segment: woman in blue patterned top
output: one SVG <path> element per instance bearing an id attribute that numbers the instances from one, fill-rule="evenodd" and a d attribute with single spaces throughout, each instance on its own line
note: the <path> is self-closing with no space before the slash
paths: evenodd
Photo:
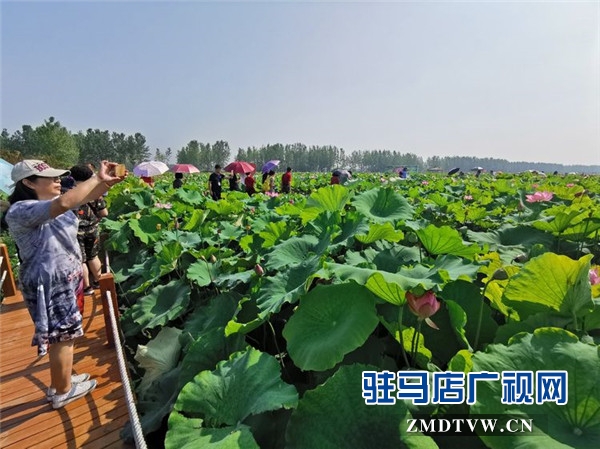
<path id="1" fill-rule="evenodd" d="M 99 197 L 113 185 L 125 179 L 113 175 L 116 164 L 103 161 L 98 174 L 61 195 L 61 176 L 68 175 L 69 171 L 53 169 L 44 162 L 37 160 L 24 160 L 14 166 L 11 175 L 15 188 L 9 199 L 11 205 L 5 217 L 9 230 L 16 243 L 21 261 L 19 281 L 23 297 L 35 326 L 32 346 L 37 346 L 39 355 L 43 355 L 48 347 L 51 381 L 47 396 L 54 408 L 59 408 L 92 391 L 96 385 L 96 380 L 88 380 L 89 374 L 72 375 L 74 339 L 83 335 L 82 317 L 76 301 L 77 296 L 82 290 L 82 260 L 77 238 L 78 220 L 72 210 Z"/>

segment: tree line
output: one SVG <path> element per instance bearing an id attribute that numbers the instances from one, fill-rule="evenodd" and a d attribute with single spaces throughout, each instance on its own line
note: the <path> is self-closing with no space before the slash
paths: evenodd
<path id="1" fill-rule="evenodd" d="M 140 162 L 152 159 L 171 164 L 174 155 L 176 162 L 193 164 L 201 170 L 209 171 L 217 164 L 225 165 L 231 160 L 231 150 L 227 141 L 219 140 L 212 144 L 192 140 L 173 155 L 171 148 L 150 150 L 144 135 L 138 132 L 132 135 L 91 128 L 85 131 L 71 132 L 52 116 L 37 127 L 26 125 L 11 134 L 5 128 L 0 135 L 0 157 L 12 163 L 25 158 L 46 160 L 51 166 L 68 167 L 77 163 L 92 162 L 96 163 L 103 159 L 113 160 L 125 164 L 130 170 Z M 600 173 L 600 166 L 568 165 L 533 162 L 515 162 L 502 159 L 454 156 L 424 158 L 414 153 L 385 150 L 368 150 L 349 152 L 332 145 L 310 146 L 301 143 L 287 144 L 275 143 L 256 147 L 238 148 L 235 159 L 255 163 L 259 169 L 265 162 L 275 159 L 280 160 L 282 169 L 290 165 L 295 171 L 316 172 L 327 172 L 339 167 L 359 172 L 391 172 L 400 167 L 408 166 L 411 171 L 437 170 L 444 172 L 457 167 L 466 172 L 480 166 L 489 171 L 519 172 L 531 170 L 554 172 Z"/>

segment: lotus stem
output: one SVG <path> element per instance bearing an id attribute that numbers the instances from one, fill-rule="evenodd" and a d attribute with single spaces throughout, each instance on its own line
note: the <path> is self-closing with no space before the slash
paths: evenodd
<path id="1" fill-rule="evenodd" d="M 406 368 L 410 366 L 404 346 L 403 336 L 402 329 L 402 323 L 403 317 L 404 305 L 403 305 L 399 307 L 398 327 L 399 329 L 399 336 L 401 348 L 402 355 L 404 359 L 405 364 Z"/>
<path id="2" fill-rule="evenodd" d="M 423 320 L 419 319 L 418 324 L 413 335 L 411 346 L 411 360 L 413 364 L 413 367 L 416 367 L 416 355 L 417 353 L 420 334 L 420 332 Z"/>
<path id="3" fill-rule="evenodd" d="M 493 279 L 491 276 L 490 278 L 485 285 L 482 294 L 478 316 L 478 318 L 476 332 L 474 343 L 473 350 L 476 351 L 478 346 L 481 328 L 483 313 L 483 307 L 485 300 L 485 293 L 487 289 L 488 286 Z"/>

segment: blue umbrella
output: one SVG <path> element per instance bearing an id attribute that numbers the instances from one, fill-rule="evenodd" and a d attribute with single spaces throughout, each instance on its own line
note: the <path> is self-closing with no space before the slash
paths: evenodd
<path id="1" fill-rule="evenodd" d="M 263 165 L 262 169 L 262 173 L 266 173 L 270 171 L 275 169 L 280 164 L 280 160 L 270 160 Z"/>
<path id="2" fill-rule="evenodd" d="M 3 159 L 0 158 L 0 190 L 9 195 L 13 191 L 12 185 L 13 183 L 11 179 L 11 174 L 13 165 Z"/>

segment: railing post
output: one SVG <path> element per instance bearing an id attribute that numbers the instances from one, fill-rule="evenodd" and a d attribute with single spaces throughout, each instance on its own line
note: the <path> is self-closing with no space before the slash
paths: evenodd
<path id="1" fill-rule="evenodd" d="M 2 286 L 3 291 L 5 297 L 14 296 L 17 292 L 17 288 L 15 282 L 9 255 L 7 247 L 5 243 L 0 243 L 0 256 L 2 256 L 2 262 L 0 266 L 0 274 L 6 271 L 7 273 L 6 277 Z"/>
<path id="2" fill-rule="evenodd" d="M 103 312 L 108 346 L 113 348 L 115 339 L 114 337 L 110 319 L 110 310 L 107 303 L 107 297 L 106 293 L 108 290 L 111 294 L 111 299 L 116 320 L 118 321 L 119 315 L 119 311 L 115 285 L 112 273 L 102 273 L 99 279 Z"/>

